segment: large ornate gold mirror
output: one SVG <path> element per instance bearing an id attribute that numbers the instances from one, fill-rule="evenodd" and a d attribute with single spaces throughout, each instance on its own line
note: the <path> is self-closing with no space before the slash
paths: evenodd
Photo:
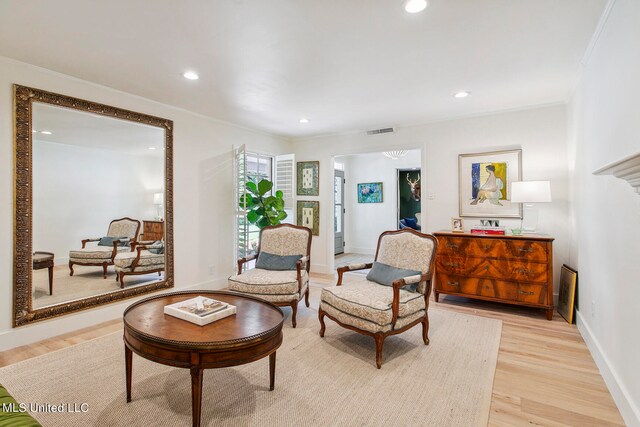
<path id="1" fill-rule="evenodd" d="M 173 286 L 172 167 L 172 121 L 32 88 L 14 85 L 15 117 L 15 217 L 14 264 L 14 327 Z"/>

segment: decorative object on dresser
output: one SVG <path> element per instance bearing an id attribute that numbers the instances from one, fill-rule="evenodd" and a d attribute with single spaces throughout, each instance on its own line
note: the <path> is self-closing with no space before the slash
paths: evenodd
<path id="1" fill-rule="evenodd" d="M 459 173 L 459 216 L 464 217 L 520 218 L 522 218 L 522 206 L 511 202 L 510 192 L 510 184 L 515 181 L 521 181 L 522 149 L 459 155 L 458 165 Z"/>
<path id="2" fill-rule="evenodd" d="M 297 162 L 297 195 L 308 196 L 319 196 L 319 161 L 307 161 L 303 162 Z"/>
<path id="3" fill-rule="evenodd" d="M 455 233 L 459 233 L 464 232 L 464 223 L 462 218 L 451 218 L 451 231 Z"/>
<path id="4" fill-rule="evenodd" d="M 164 236 L 164 221 L 152 220 L 143 220 L 143 234 L 142 238 L 146 241 L 152 241 L 163 240 Z"/>
<path id="5" fill-rule="evenodd" d="M 312 235 L 317 236 L 319 235 L 319 201 L 297 201 L 297 225 L 308 228 L 312 231 Z"/>
<path id="6" fill-rule="evenodd" d="M 538 208 L 532 203 L 538 203 L 551 202 L 550 181 L 522 181 L 520 182 L 513 182 L 511 188 L 511 201 L 514 203 L 522 203 L 524 207 L 520 230 L 525 233 L 535 233 L 538 222 Z"/>
<path id="7" fill-rule="evenodd" d="M 574 321 L 574 316 L 575 298 L 577 283 L 577 271 L 568 266 L 563 264 L 561 271 L 559 289 L 558 305 L 557 310 L 560 315 L 571 325 Z"/>
<path id="8" fill-rule="evenodd" d="M 306 306 L 309 307 L 309 285 L 310 255 L 312 236 L 310 228 L 286 224 L 282 224 L 275 226 L 268 226 L 261 229 L 258 250 L 255 254 L 237 260 L 238 269 L 237 274 L 228 278 L 229 290 L 261 298 L 279 306 L 290 306 L 292 310 L 292 326 L 296 328 L 296 316 L 298 303 L 304 296 Z M 255 259 L 255 268 L 243 271 L 244 264 Z"/>
<path id="9" fill-rule="evenodd" d="M 553 274 L 552 237 L 540 235 L 516 236 L 499 236 L 491 235 L 477 236 L 466 233 L 434 232 L 440 243 L 436 260 L 435 289 L 435 301 L 438 302 L 440 293 L 545 309 L 547 319 L 551 321 L 553 314 Z"/>
<path id="10" fill-rule="evenodd" d="M 324 315 L 343 327 L 374 338 L 376 347 L 376 367 L 381 369 L 383 344 L 386 337 L 404 332 L 416 325 L 422 324 L 422 338 L 425 345 L 429 344 L 428 332 L 429 326 L 428 309 L 431 290 L 435 255 L 438 243 L 434 236 L 420 233 L 409 228 L 396 231 L 386 231 L 379 236 L 374 263 L 358 264 L 337 268 L 338 280 L 336 286 L 322 289 L 321 298 L 318 314 L 321 327 L 318 335 L 324 337 L 325 330 Z M 346 286 L 342 286 L 344 272 L 371 269 L 369 275 L 352 275 Z"/>
<path id="11" fill-rule="evenodd" d="M 33 269 L 36 270 L 47 268 L 48 270 L 49 296 L 53 294 L 53 278 L 54 258 L 54 254 L 50 252 L 37 251 L 33 253 L 32 259 Z"/>

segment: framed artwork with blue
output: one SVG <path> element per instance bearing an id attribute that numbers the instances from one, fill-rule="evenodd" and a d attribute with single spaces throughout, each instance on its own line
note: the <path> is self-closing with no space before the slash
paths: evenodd
<path id="1" fill-rule="evenodd" d="M 383 182 L 377 182 L 375 183 L 357 183 L 358 203 L 383 203 Z"/>

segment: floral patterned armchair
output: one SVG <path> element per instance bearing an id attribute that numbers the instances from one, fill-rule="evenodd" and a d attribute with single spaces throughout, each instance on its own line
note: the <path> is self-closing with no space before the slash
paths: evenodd
<path id="1" fill-rule="evenodd" d="M 70 276 L 73 276 L 74 272 L 73 265 L 77 264 L 88 266 L 103 266 L 103 278 L 107 278 L 107 269 L 109 265 L 113 265 L 114 261 L 119 249 L 128 252 L 132 251 L 130 245 L 136 242 L 140 229 L 141 222 L 131 218 L 125 217 L 111 221 L 107 233 L 105 237 L 89 238 L 81 240 L 82 245 L 82 249 L 72 250 L 69 253 L 69 262 Z M 97 242 L 96 245 L 86 246 L 91 242 Z"/>
<path id="2" fill-rule="evenodd" d="M 306 307 L 309 307 L 309 287 L 310 253 L 312 234 L 309 228 L 285 224 L 274 226 L 267 226 L 260 231 L 260 241 L 257 254 L 238 260 L 238 273 L 228 278 L 228 282 L 230 290 L 261 298 L 279 306 L 292 306 L 292 326 L 296 328 L 296 316 L 298 303 L 304 295 Z M 285 267 L 277 269 L 261 268 L 261 256 L 265 258 L 269 255 L 273 258 L 293 258 L 289 268 Z M 243 264 L 256 259 L 256 268 L 250 269 L 243 272 Z"/>
<path id="3" fill-rule="evenodd" d="M 322 289 L 319 311 L 320 337 L 324 337 L 325 329 L 324 317 L 326 316 L 345 328 L 374 337 L 376 346 L 376 366 L 381 369 L 383 342 L 387 336 L 401 333 L 420 323 L 422 324 L 422 335 L 425 346 L 429 344 L 428 333 L 429 326 L 428 311 L 437 242 L 435 236 L 420 233 L 408 228 L 397 231 L 386 231 L 379 236 L 375 260 L 376 266 L 372 263 L 352 265 L 339 268 L 337 286 Z M 373 268 L 368 275 L 350 275 L 347 286 L 342 286 L 343 274 L 346 272 Z M 382 271 L 387 275 L 373 274 L 376 268 L 378 272 Z M 386 281 L 386 286 L 373 280 Z"/>

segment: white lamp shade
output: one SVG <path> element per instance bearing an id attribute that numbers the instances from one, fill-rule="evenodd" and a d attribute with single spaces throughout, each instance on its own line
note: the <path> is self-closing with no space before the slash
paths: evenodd
<path id="1" fill-rule="evenodd" d="M 550 202 L 552 201 L 549 181 L 523 181 L 519 182 L 513 182 L 511 185 L 511 197 L 510 201 L 513 203 L 527 203 Z"/>
<path id="2" fill-rule="evenodd" d="M 158 205 L 164 204 L 163 203 L 164 196 L 163 193 L 154 193 L 153 200 L 153 204 Z"/>

